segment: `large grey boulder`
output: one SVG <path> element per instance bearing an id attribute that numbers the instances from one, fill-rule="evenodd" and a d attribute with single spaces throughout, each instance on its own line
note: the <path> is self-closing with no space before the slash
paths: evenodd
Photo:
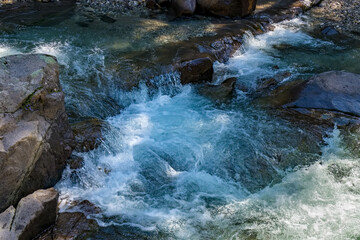
<path id="1" fill-rule="evenodd" d="M 335 71 L 329 71 L 314 76 L 308 80 L 299 80 L 288 82 L 277 88 L 267 96 L 260 98 L 259 102 L 271 106 L 288 108 L 293 109 L 309 109 L 331 111 L 339 112 L 356 116 L 360 116 L 360 74 L 356 74 L 347 72 Z"/>
<path id="2" fill-rule="evenodd" d="M 202 11 L 205 13 L 209 13 L 213 15 L 219 16 L 236 17 L 243 17 L 248 15 L 252 13 L 255 9 L 257 0 L 197 0 L 197 3 L 200 11 Z"/>
<path id="3" fill-rule="evenodd" d="M 286 105 L 288 107 L 308 108 L 317 109 L 321 109 L 337 111 L 352 114 L 360 117 L 360 75 L 348 72 L 332 71 L 331 72 L 327 72 L 316 75 L 309 80 L 300 92 L 296 100 Z"/>
<path id="4" fill-rule="evenodd" d="M 25 240 L 32 239 L 38 235 L 43 231 L 55 223 L 57 212 L 57 203 L 59 194 L 54 188 L 43 190 L 39 190 L 21 199 L 16 209 L 11 205 L 7 210 L 0 214 L 0 240 Z"/>
<path id="5" fill-rule="evenodd" d="M 36 53 L 31 55 L 16 55 L 0 58 L 0 177 L 0 212 L 12 205 L 16 205 L 21 198 L 41 188 L 47 188 L 53 186 L 60 178 L 67 159 L 70 155 L 73 136 L 64 107 L 64 96 L 59 81 L 59 67 L 55 57 Z"/>

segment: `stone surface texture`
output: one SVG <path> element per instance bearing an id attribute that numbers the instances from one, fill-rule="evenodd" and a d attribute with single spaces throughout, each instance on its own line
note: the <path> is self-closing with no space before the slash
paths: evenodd
<path id="1" fill-rule="evenodd" d="M 59 81 L 59 67 L 55 58 L 51 56 L 38 54 L 30 55 L 16 55 L 0 58 L 0 174 L 1 178 L 0 199 L 0 211 L 3 211 L 11 205 L 15 206 L 21 198 L 41 188 L 47 188 L 53 186 L 60 178 L 67 159 L 71 153 L 73 141 L 73 136 L 64 107 L 64 96 Z"/>
<path id="2" fill-rule="evenodd" d="M 332 111 L 339 112 L 356 116 L 360 116 L 360 75 L 352 73 L 339 71 L 330 71 L 315 75 L 308 80 L 297 80 L 288 82 L 273 90 L 268 96 L 262 97 L 257 101 L 261 103 L 270 106 L 281 107 L 289 109 L 308 109 Z"/>
<path id="3" fill-rule="evenodd" d="M 0 240 L 10 240 L 14 239 L 25 240 L 32 239 L 49 227 L 55 223 L 57 212 L 57 203 L 59 195 L 55 189 L 52 188 L 44 190 L 38 190 L 31 194 L 21 199 L 16 209 L 11 205 L 7 210 L 0 214 Z"/>

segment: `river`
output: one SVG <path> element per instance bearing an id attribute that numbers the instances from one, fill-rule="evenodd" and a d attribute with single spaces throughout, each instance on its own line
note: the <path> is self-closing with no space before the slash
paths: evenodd
<path id="1" fill-rule="evenodd" d="M 114 70 L 112 62 L 119 52 L 131 52 L 159 46 L 167 42 L 183 40 L 180 34 L 212 34 L 209 20 L 183 20 L 177 23 L 166 23 L 159 21 L 147 23 L 142 19 L 131 21 L 119 21 L 112 25 L 98 21 L 88 27 L 77 25 L 75 16 L 54 26 L 32 26 L 1 36 L 0 56 L 18 53 L 43 53 L 55 55 L 61 65 L 60 79 L 66 96 L 66 107 L 72 123 L 90 117 L 104 119 L 109 125 L 103 130 L 104 138 L 99 148 L 85 153 L 73 153 L 86 159 L 84 166 L 77 170 L 65 169 L 62 180 L 55 186 L 61 193 L 61 211 L 66 211 L 72 202 L 86 199 L 100 207 L 102 213 L 90 215 L 101 225 L 101 230 L 86 237 L 94 239 L 360 239 L 360 159 L 345 146 L 338 128 L 331 129 L 320 140 L 311 130 L 302 128 L 253 103 L 253 98 L 239 88 L 256 89 L 260 79 L 287 72 L 287 77 L 283 81 L 309 77 L 313 74 L 331 70 L 343 70 L 360 73 L 359 63 L 360 49 L 348 44 L 315 37 L 309 29 L 309 19 L 305 16 L 276 24 L 273 31 L 254 37 L 249 32 L 245 44 L 227 63 L 214 63 L 215 74 L 214 83 L 219 83 L 230 77 L 237 77 L 236 90 L 232 99 L 222 102 L 217 102 L 199 94 L 197 86 L 180 84 L 179 74 L 175 72 L 159 75 L 151 79 L 152 87 L 140 81 L 139 87 L 129 91 L 122 88 L 120 82 L 133 71 L 124 59 L 118 59 L 116 63 L 121 67 Z M 127 72 L 119 76 L 116 71 Z M 144 31 L 149 24 L 152 28 Z"/>

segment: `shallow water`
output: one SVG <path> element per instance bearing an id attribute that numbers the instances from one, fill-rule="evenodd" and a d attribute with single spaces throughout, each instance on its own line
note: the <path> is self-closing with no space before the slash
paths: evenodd
<path id="1" fill-rule="evenodd" d="M 178 73 L 163 74 L 151 80 L 155 88 L 150 89 L 144 84 L 131 91 L 121 90 L 117 76 L 106 64 L 106 58 L 113 58 L 114 44 L 109 44 L 119 38 L 117 34 L 128 27 L 127 23 L 112 26 L 114 34 L 90 38 L 94 33 L 104 33 L 94 24 L 85 29 L 74 24 L 74 18 L 55 26 L 30 27 L 14 34 L 4 35 L 0 48 L 0 55 L 34 52 L 56 55 L 61 65 L 61 80 L 66 96 L 66 106 L 73 122 L 89 117 L 105 118 L 110 127 L 104 131 L 105 139 L 97 150 L 86 153 L 74 153 L 86 159 L 84 167 L 77 170 L 66 169 L 62 180 L 55 186 L 61 193 L 61 210 L 65 212 L 72 201 L 87 199 L 101 208 L 102 212 L 93 216 L 103 228 L 97 233 L 89 233 L 88 238 L 99 239 L 316 239 L 356 239 L 360 237 L 360 164 L 359 159 L 346 151 L 340 133 L 336 128 L 321 140 L 310 131 L 271 115 L 251 103 L 250 98 L 238 88 L 233 100 L 223 103 L 214 102 L 199 94 L 193 85 L 181 86 Z M 283 72 L 292 73 L 283 81 L 308 77 L 312 74 L 329 70 L 344 70 L 360 73 L 360 68 L 357 62 L 360 50 L 347 45 L 339 46 L 327 40 L 315 39 L 303 31 L 306 20 L 297 19 L 276 25 L 275 31 L 254 38 L 249 34 L 247 42 L 237 54 L 226 63 L 215 63 L 215 84 L 229 77 L 237 77 L 237 86 L 244 85 L 254 90 L 261 79 Z M 163 29 L 170 37 L 174 31 Z M 131 45 L 136 48 L 144 39 Z M 131 32 L 142 31 L 134 26 Z M 118 42 L 130 40 L 126 36 Z M 126 47 L 120 51 L 134 51 Z"/>

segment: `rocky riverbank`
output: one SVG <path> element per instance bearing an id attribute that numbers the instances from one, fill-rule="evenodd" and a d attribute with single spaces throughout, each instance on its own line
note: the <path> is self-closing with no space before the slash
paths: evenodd
<path id="1" fill-rule="evenodd" d="M 329 35 L 333 34 L 335 35 L 337 31 L 341 33 L 351 35 L 357 38 L 360 38 L 360 0 L 324 0 L 316 7 L 315 7 L 308 13 L 315 25 L 317 25 L 323 29 L 327 27 L 331 27 L 335 30 L 327 33 Z"/>
<path id="2" fill-rule="evenodd" d="M 0 217 L 0 239 L 31 239 L 48 227 L 52 225 L 56 217 L 58 193 L 54 189 L 32 193 L 43 188 L 48 188 L 54 186 L 60 178 L 65 167 L 67 158 L 71 155 L 73 143 L 73 134 L 69 124 L 64 104 L 64 96 L 59 80 L 59 67 L 56 58 L 48 55 L 35 54 L 31 55 L 14 55 L 0 58 L 0 173 L 1 177 L 0 200 L 0 211 L 7 209 Z"/>

